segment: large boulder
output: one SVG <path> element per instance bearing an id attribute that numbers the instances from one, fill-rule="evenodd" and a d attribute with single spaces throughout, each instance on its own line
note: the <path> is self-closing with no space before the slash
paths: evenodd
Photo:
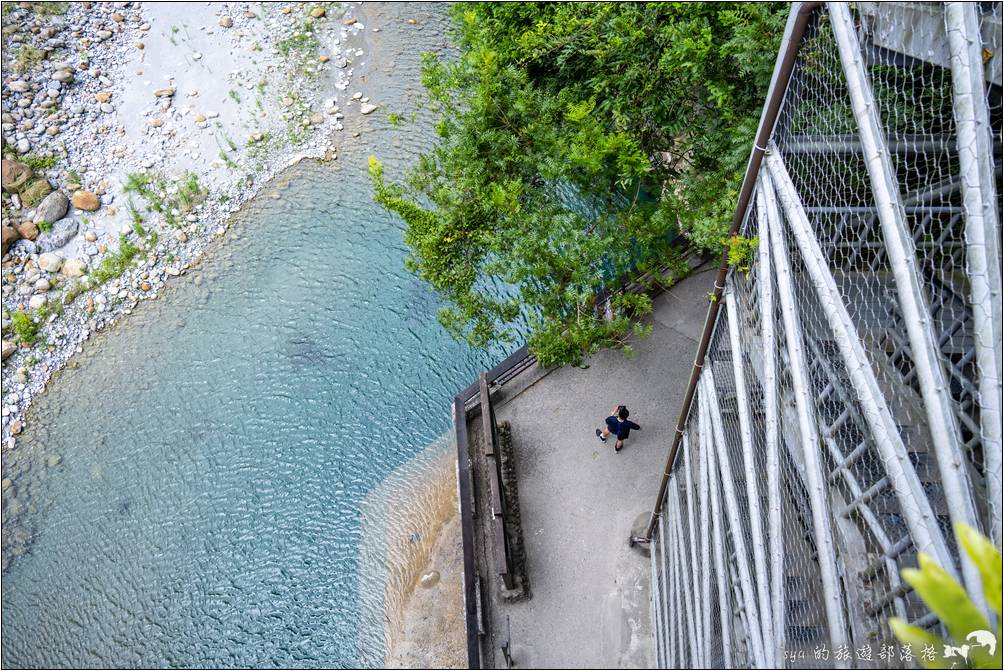
<path id="1" fill-rule="evenodd" d="M 38 253 L 51 252 L 64 246 L 78 233 L 78 222 L 69 218 L 64 218 L 53 223 L 50 230 L 39 234 L 35 241 Z"/>
<path id="2" fill-rule="evenodd" d="M 36 209 L 35 220 L 48 223 L 53 223 L 63 218 L 68 210 L 69 202 L 66 196 L 62 193 L 58 191 L 54 191 L 45 197 Z"/>
<path id="3" fill-rule="evenodd" d="M 24 164 L 14 160 L 2 159 L 2 188 L 9 193 L 19 192 L 27 183 L 33 175 L 31 168 Z"/>
<path id="4" fill-rule="evenodd" d="M 3 339 L 2 342 L 2 359 L 5 360 L 13 354 L 18 349 L 17 345 L 14 341 Z"/>
<path id="5" fill-rule="evenodd" d="M 2 226 L 2 253 L 6 254 L 11 245 L 20 237 L 18 232 L 13 226 Z"/>
<path id="6" fill-rule="evenodd" d="M 73 206 L 81 210 L 88 211 L 96 211 L 101 205 L 99 197 L 94 192 L 79 190 L 73 193 L 72 198 Z"/>

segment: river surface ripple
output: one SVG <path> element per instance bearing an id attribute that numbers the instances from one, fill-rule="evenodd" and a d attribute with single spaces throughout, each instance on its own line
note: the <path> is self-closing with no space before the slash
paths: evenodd
<path id="1" fill-rule="evenodd" d="M 4 461 L 4 549 L 9 566 L 3 578 L 2 658 L 3 666 L 379 666 L 383 660 L 383 632 L 360 627 L 360 589 L 360 503 L 387 475 L 449 429 L 451 395 L 506 352 L 474 352 L 450 340 L 436 323 L 437 300 L 423 284 L 403 270 L 402 224 L 373 204 L 365 159 L 376 153 L 393 176 L 431 142 L 431 119 L 425 112 L 397 129 L 388 123 L 388 111 L 409 117 L 419 96 L 418 53 L 445 47 L 445 7 L 406 5 L 361 7 L 369 41 L 368 68 L 358 87 L 383 107 L 335 136 L 343 144 L 335 163 L 294 167 L 248 206 L 231 228 L 230 239 L 158 299 L 140 306 L 124 324 L 98 336 L 34 404 L 24 436 Z"/>

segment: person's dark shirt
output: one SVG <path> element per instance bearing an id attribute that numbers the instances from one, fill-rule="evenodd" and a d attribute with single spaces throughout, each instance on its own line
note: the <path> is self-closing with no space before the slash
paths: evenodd
<path id="1" fill-rule="evenodd" d="M 609 431 L 615 435 L 620 440 L 627 439 L 632 429 L 637 430 L 641 430 L 640 426 L 634 422 L 629 420 L 620 420 L 616 415 L 611 415 L 605 420 Z"/>

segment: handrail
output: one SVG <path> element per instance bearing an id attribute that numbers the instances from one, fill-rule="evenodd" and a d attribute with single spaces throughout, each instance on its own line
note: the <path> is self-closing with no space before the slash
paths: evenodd
<path id="1" fill-rule="evenodd" d="M 468 403 L 480 396 L 482 380 L 488 385 L 494 383 L 503 384 L 515 378 L 514 371 L 522 371 L 536 360 L 525 345 L 518 349 L 496 366 L 482 374 L 476 381 L 456 394 L 453 405 L 454 422 L 456 434 L 458 491 L 463 547 L 463 573 L 466 643 L 469 669 L 481 669 L 481 653 L 479 636 L 481 632 L 481 608 L 480 587 L 475 556 L 474 501 L 474 489 L 469 452 L 469 444 L 467 423 Z"/>
<path id="2" fill-rule="evenodd" d="M 491 517 L 494 540 L 493 545 L 496 563 L 496 572 L 502 580 L 505 589 L 512 590 L 515 586 L 511 555 L 511 545 L 506 526 L 507 506 L 507 496 L 503 483 L 500 448 L 498 441 L 496 421 L 487 380 L 487 372 L 480 375 L 480 399 L 484 450 L 482 454 L 492 462 L 488 470 L 489 485 L 491 500 Z"/>
<path id="3" fill-rule="evenodd" d="M 821 6 L 821 2 L 798 3 L 790 15 L 768 94 L 768 99 L 761 117 L 755 142 L 741 188 L 729 235 L 736 235 L 745 219 L 766 148 L 772 134 L 784 100 L 804 33 L 814 12 Z M 729 270 L 728 249 L 723 252 L 713 289 L 702 335 L 695 358 L 689 382 L 649 523 L 643 535 L 631 537 L 631 544 L 650 542 L 661 512 L 669 481 L 678 454 L 686 423 L 691 411 L 696 389 L 716 322 L 727 275 Z"/>

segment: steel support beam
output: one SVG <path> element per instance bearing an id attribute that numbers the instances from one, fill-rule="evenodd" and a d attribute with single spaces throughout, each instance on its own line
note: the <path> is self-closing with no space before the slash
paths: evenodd
<path id="1" fill-rule="evenodd" d="M 725 301 L 732 366 L 739 420 L 743 465 L 747 475 L 744 479 L 749 513 L 749 518 L 760 623 L 759 636 L 762 642 L 765 666 L 771 659 L 771 644 L 774 639 L 771 618 L 770 586 L 763 526 L 763 516 L 760 502 L 759 479 L 750 475 L 758 472 L 753 454 L 754 450 L 751 425 L 749 399 L 746 386 L 745 365 L 738 318 L 739 304 L 732 289 L 727 287 L 724 297 Z M 736 274 L 729 276 L 734 283 Z"/>
<path id="2" fill-rule="evenodd" d="M 669 667 L 669 629 L 670 625 L 668 615 L 668 589 L 669 571 L 664 538 L 660 535 L 656 538 L 659 546 L 658 554 L 658 561 L 660 561 L 659 603 L 657 605 L 662 626 L 658 633 L 658 637 L 661 644 L 663 662 L 664 666 Z M 657 559 L 654 551 L 652 558 L 654 563 Z M 659 532 L 658 525 L 655 532 Z"/>
<path id="3" fill-rule="evenodd" d="M 664 653 L 664 649 L 662 644 L 663 624 L 661 613 L 662 605 L 661 594 L 660 575 L 657 569 L 658 563 L 653 555 L 650 559 L 650 616 L 654 627 L 653 632 L 656 646 L 656 668 L 667 668 Z M 659 543 L 659 538 L 654 541 Z"/>
<path id="4" fill-rule="evenodd" d="M 783 226 L 777 211 L 776 193 L 807 273 L 838 349 L 863 417 L 898 500 L 902 514 L 918 549 L 936 558 L 940 565 L 953 572 L 954 563 L 927 495 L 913 465 L 895 420 L 878 383 L 866 352 L 810 224 L 786 167 L 776 147 L 771 144 L 765 160 L 769 175 L 763 177 L 770 226 Z"/>
<path id="5" fill-rule="evenodd" d="M 820 458 L 820 441 L 808 389 L 807 370 L 803 348 L 801 324 L 796 310 L 791 272 L 785 244 L 778 226 L 768 226 L 772 257 L 784 327 L 792 388 L 798 419 L 800 440 L 805 468 L 806 488 L 809 496 L 823 593 L 822 599 L 826 613 L 831 646 L 835 648 L 848 643 L 846 618 L 841 596 L 832 531 L 832 515 L 828 505 L 826 480 Z"/>
<path id="6" fill-rule="evenodd" d="M 879 112 L 865 67 L 853 20 L 846 2 L 832 2 L 827 5 L 860 137 L 888 257 L 908 335 L 913 362 L 923 400 L 951 519 L 980 528 L 972 495 L 972 489 L 960 443 L 958 425 L 917 268 L 914 242 L 906 225 L 902 201 L 894 167 L 885 142 Z M 961 553 L 963 581 L 975 600 L 985 612 L 979 571 L 965 553 Z"/>
<path id="7" fill-rule="evenodd" d="M 704 370 L 701 379 L 703 386 L 702 392 L 707 396 L 709 405 L 713 409 L 710 413 L 716 455 L 724 496 L 725 508 L 735 552 L 743 603 L 749 630 L 747 634 L 752 649 L 754 665 L 758 668 L 767 668 L 757 594 L 754 584 L 750 564 L 750 554 L 748 550 L 730 461 L 719 411 L 720 405 L 715 387 L 713 369 L 709 367 Z"/>
<path id="8" fill-rule="evenodd" d="M 804 135 L 787 137 L 784 142 L 784 150 L 787 155 L 800 154 L 845 155 L 861 155 L 863 147 L 859 137 L 855 135 Z M 900 138 L 888 138 L 886 142 L 890 151 L 897 154 L 920 154 L 955 150 L 955 138 L 942 136 L 922 135 L 911 135 Z"/>
<path id="9" fill-rule="evenodd" d="M 772 600 L 773 647 L 774 665 L 779 668 L 784 664 L 785 638 L 785 610 L 783 525 L 782 514 L 783 495 L 781 490 L 778 439 L 779 420 L 776 369 L 776 341 L 774 327 L 773 275 L 771 267 L 767 207 L 764 193 L 765 187 L 761 178 L 757 192 L 758 252 L 757 285 L 761 332 L 762 362 L 762 377 L 765 449 L 767 478 L 770 585 Z"/>
<path id="10" fill-rule="evenodd" d="M 692 665 L 701 665 L 701 649 L 698 634 L 700 626 L 702 608 L 706 607 L 695 594 L 698 585 L 701 568 L 698 558 L 697 532 L 695 526 L 695 519 L 692 470 L 689 437 L 686 432 L 682 439 L 684 466 L 684 483 L 686 488 L 685 501 L 687 512 L 688 542 L 689 550 L 689 562 L 691 566 L 691 581 L 687 593 L 691 615 L 691 622 L 693 634 L 691 638 L 692 650 Z M 683 536 L 681 531 L 681 541 Z"/>
<path id="11" fill-rule="evenodd" d="M 701 431 L 703 447 L 702 454 L 707 456 L 707 472 L 709 481 L 713 529 L 714 559 L 720 617 L 722 643 L 723 647 L 723 668 L 733 668 L 731 629 L 732 625 L 731 590 L 725 564 L 725 551 L 723 530 L 724 520 L 722 513 L 721 490 L 718 480 L 717 459 L 710 417 L 711 413 L 707 396 L 702 390 L 698 398 L 701 415 Z"/>
<path id="12" fill-rule="evenodd" d="M 669 668 L 678 668 L 675 650 L 675 620 L 670 610 L 670 599 L 674 590 L 673 575 L 675 563 L 669 560 L 668 554 L 672 548 L 668 547 L 669 539 L 666 533 L 665 516 L 670 513 L 664 510 L 658 521 L 658 536 L 660 540 L 660 554 L 662 558 L 664 567 L 663 583 L 664 589 L 663 600 L 667 635 L 666 646 L 666 654 Z"/>
<path id="13" fill-rule="evenodd" d="M 1002 354 L 1001 350 L 1002 332 L 999 203 L 994 181 L 992 154 L 994 145 L 984 85 L 980 23 L 977 4 L 969 2 L 947 2 L 945 6 L 945 21 L 950 50 L 953 90 L 953 105 L 958 133 L 958 146 L 963 202 L 966 214 L 965 236 L 967 247 L 966 259 L 974 326 L 974 342 L 979 373 L 979 396 L 981 431 L 990 515 L 989 526 L 990 535 L 999 548 L 1002 542 L 1002 424 L 1001 408 Z"/>
<path id="14" fill-rule="evenodd" d="M 709 668 L 711 664 L 711 616 L 712 612 L 711 597 L 711 576 L 712 570 L 711 555 L 712 535 L 710 527 L 708 458 L 707 425 L 701 420 L 692 419 L 688 428 L 688 433 L 696 423 L 698 427 L 701 460 L 699 466 L 700 487 L 698 493 L 698 503 L 700 511 L 701 547 L 701 567 L 702 571 L 701 594 L 703 623 L 702 636 L 702 668 Z M 697 588 L 696 581 L 693 588 Z"/>
<path id="15" fill-rule="evenodd" d="M 680 586 L 681 613 L 685 626 L 681 627 L 681 631 L 685 632 L 686 667 L 693 668 L 697 663 L 697 622 L 695 617 L 694 600 L 694 592 L 692 584 L 686 584 L 687 578 L 681 569 Z M 677 512 L 674 518 L 674 527 L 675 541 L 679 549 L 678 558 L 682 567 L 691 562 L 687 554 L 684 538 L 682 505 L 677 486 L 670 490 L 674 500 L 674 506 Z M 684 657 L 682 649 L 680 658 Z"/>
<path id="16" fill-rule="evenodd" d="M 672 524 L 670 520 L 664 517 L 663 523 L 666 536 L 672 544 L 671 561 L 673 565 L 673 613 L 676 638 L 674 645 L 674 652 L 677 669 L 685 666 L 686 641 L 687 635 L 685 618 L 683 612 L 683 601 L 682 597 L 683 585 L 682 575 L 683 563 L 680 555 L 681 549 L 679 544 L 674 537 Z M 678 509 L 674 507 L 670 514 L 670 518 L 677 518 L 679 513 Z M 674 506 L 678 501 L 672 498 L 670 505 Z M 671 480 L 671 491 L 675 486 L 675 482 Z"/>

